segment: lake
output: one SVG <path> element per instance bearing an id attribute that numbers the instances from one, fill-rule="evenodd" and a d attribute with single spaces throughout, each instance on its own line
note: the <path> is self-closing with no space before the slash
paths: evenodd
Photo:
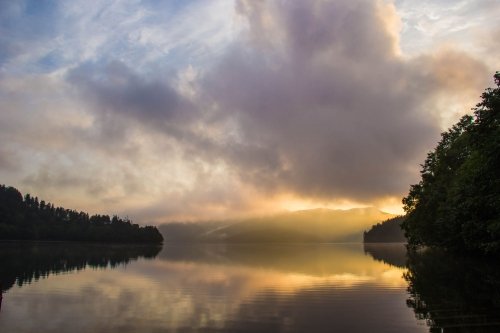
<path id="1" fill-rule="evenodd" d="M 469 258 L 456 258 L 435 249 L 408 254 L 402 244 L 347 244 L 231 245 L 215 244 L 197 245 L 167 244 L 162 247 L 146 246 L 93 245 L 58 243 L 26 243 L 0 242 L 0 279 L 3 292 L 0 311 L 0 332 L 286 332 L 500 332 L 500 270 L 496 261 L 480 261 Z"/>

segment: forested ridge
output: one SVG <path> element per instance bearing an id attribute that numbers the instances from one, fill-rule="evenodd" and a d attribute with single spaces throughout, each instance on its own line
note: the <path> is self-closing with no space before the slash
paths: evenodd
<path id="1" fill-rule="evenodd" d="M 403 199 L 404 208 L 407 213 L 402 225 L 410 245 L 426 245 L 437 246 L 463 252 L 469 252 L 493 254 L 500 254 L 500 71 L 494 75 L 496 87 L 487 89 L 482 95 L 482 100 L 474 109 L 474 114 L 464 116 L 446 132 L 442 133 L 441 140 L 435 149 L 429 153 L 422 167 L 420 183 L 411 186 L 408 196 Z"/>
<path id="2" fill-rule="evenodd" d="M 401 228 L 401 224 L 404 219 L 403 215 L 398 217 L 392 218 L 377 224 L 373 226 L 367 231 L 363 232 L 363 241 L 366 243 L 392 243 L 397 242 L 404 243 L 407 241 L 404 234 L 403 230 Z"/>
<path id="3" fill-rule="evenodd" d="M 0 185 L 0 240 L 40 240 L 73 241 L 151 243 L 160 243 L 164 240 L 157 228 L 152 226 L 146 226 L 142 227 L 137 224 L 133 224 L 129 219 L 123 219 L 116 216 L 111 217 L 107 215 L 93 215 L 83 212 L 54 206 L 54 205 L 27 194 L 23 197 L 16 188 Z"/>

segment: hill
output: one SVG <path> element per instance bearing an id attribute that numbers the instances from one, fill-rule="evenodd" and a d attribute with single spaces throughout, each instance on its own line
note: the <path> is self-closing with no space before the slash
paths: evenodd
<path id="1" fill-rule="evenodd" d="M 157 228 L 150 226 L 141 227 L 127 219 L 122 219 L 116 216 L 111 217 L 107 215 L 96 215 L 90 216 L 86 213 L 55 206 L 28 194 L 24 196 L 15 188 L 0 185 L 0 240 L 37 240 L 70 241 L 114 242 L 129 243 L 161 243 L 163 239 Z"/>
<path id="2" fill-rule="evenodd" d="M 239 220 L 211 221 L 191 223 L 169 223 L 158 226 L 166 242 L 216 242 L 239 243 L 270 243 L 317 242 L 361 242 L 363 230 L 377 222 L 393 216 L 373 208 L 357 208 L 348 210 L 341 210 L 319 209 L 290 212 L 257 218 L 251 218 Z"/>
<path id="3" fill-rule="evenodd" d="M 391 243 L 408 242 L 401 227 L 404 217 L 398 216 L 399 217 L 392 218 L 380 223 L 378 223 L 370 228 L 368 231 L 364 232 L 363 237 L 363 241 L 366 243 Z"/>

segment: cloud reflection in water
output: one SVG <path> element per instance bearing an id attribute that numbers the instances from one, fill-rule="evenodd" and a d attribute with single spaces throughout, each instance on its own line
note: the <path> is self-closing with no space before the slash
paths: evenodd
<path id="1" fill-rule="evenodd" d="M 143 332 L 172 331 L 190 332 L 221 331 L 262 332 L 329 331 L 370 331 L 399 332 L 425 331 L 424 326 L 418 324 L 412 312 L 406 305 L 406 282 L 402 277 L 404 270 L 373 259 L 363 253 L 362 245 L 204 245 L 196 246 L 166 245 L 155 261 L 140 260 L 114 269 L 86 269 L 70 274 L 52 276 L 27 286 L 10 290 L 0 316 L 0 329 L 8 331 L 81 332 L 116 332 L 139 331 Z"/>

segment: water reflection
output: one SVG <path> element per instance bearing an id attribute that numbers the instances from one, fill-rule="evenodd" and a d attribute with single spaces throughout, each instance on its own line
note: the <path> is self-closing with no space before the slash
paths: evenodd
<path id="1" fill-rule="evenodd" d="M 162 247 L 146 245 L 133 246 L 127 245 L 115 245 L 72 243 L 0 242 L 0 289 L 3 293 L 16 284 L 22 286 L 54 274 L 83 270 L 88 267 L 93 268 L 112 268 L 123 265 L 142 257 L 153 259 L 160 251 Z"/>
<path id="2" fill-rule="evenodd" d="M 402 243 L 364 243 L 364 252 L 368 254 L 376 260 L 386 263 L 393 266 L 402 268 L 406 267 L 407 255 L 407 251 L 406 244 Z"/>
<path id="3" fill-rule="evenodd" d="M 189 246 L 172 244 L 166 245 L 158 257 L 165 261 L 174 262 L 197 263 L 224 266 L 235 266 L 261 269 L 287 273 L 293 273 L 311 277 L 331 277 L 337 275 L 350 275 L 355 279 L 374 279 L 381 278 L 380 273 L 393 269 L 374 261 L 362 252 L 367 250 L 366 245 L 353 243 L 353 244 L 241 244 L 205 244 Z M 405 257 L 406 249 L 401 243 L 389 248 L 384 253 L 389 259 L 392 252 L 398 252 L 397 256 Z M 403 279 L 397 277 L 397 281 L 404 283 Z M 377 251 L 377 246 L 375 245 L 371 251 Z"/>
<path id="4" fill-rule="evenodd" d="M 436 249 L 427 249 L 419 252 L 410 252 L 408 256 L 408 272 L 404 275 L 409 284 L 409 291 L 411 296 L 408 300 L 408 306 L 412 307 L 419 319 L 426 320 L 431 332 L 500 332 L 500 267 L 497 260 L 492 260 L 455 256 Z"/>
<path id="5" fill-rule="evenodd" d="M 234 332 L 329 332 L 333 331 L 360 332 L 372 331 L 395 332 L 422 331 L 423 327 L 419 325 L 405 304 L 406 283 L 402 277 L 404 270 L 372 259 L 364 254 L 362 244 L 324 244 L 320 245 L 204 245 L 187 248 L 175 245 L 167 245 L 160 255 L 162 270 L 168 274 L 170 283 L 185 291 L 184 296 L 188 297 L 190 306 L 168 319 L 176 322 L 178 328 L 187 331 L 208 331 L 212 330 Z"/>
<path id="6" fill-rule="evenodd" d="M 242 245 L 165 245 L 162 251 L 157 247 L 77 245 L 64 244 L 2 243 L 0 247 L 0 280 L 4 296 L 0 314 L 0 332 L 139 332 L 332 332 L 496 332 L 500 330 L 500 267 L 493 261 L 456 257 L 434 249 L 407 254 L 403 244 Z"/>
<path id="7" fill-rule="evenodd" d="M 8 298 L 0 315 L 0 332 L 7 332 L 182 332 L 402 332 L 426 332 L 425 322 L 419 322 L 407 305 L 407 283 L 403 278 L 404 268 L 393 266 L 366 255 L 362 244 L 331 245 L 202 245 L 196 246 L 166 245 L 155 259 L 130 261 L 128 265 L 107 265 L 108 269 L 95 269 L 89 266 L 62 274 L 54 274 L 35 283 L 10 288 L 4 298 Z M 54 255 L 55 265 L 62 265 Z M 387 248 L 380 253 L 391 252 Z M 370 253 L 379 253 L 372 248 Z M 27 261 L 30 254 L 24 254 Z"/>

